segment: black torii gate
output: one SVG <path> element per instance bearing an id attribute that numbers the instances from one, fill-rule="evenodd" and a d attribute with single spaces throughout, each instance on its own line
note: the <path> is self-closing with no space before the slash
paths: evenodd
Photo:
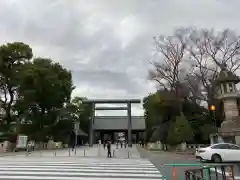
<path id="1" fill-rule="evenodd" d="M 103 99 L 101 100 L 93 99 L 91 100 L 83 100 L 83 103 L 91 104 L 92 106 L 92 116 L 90 121 L 89 138 L 89 146 L 92 146 L 93 144 L 93 126 L 95 115 L 95 110 L 127 110 L 128 118 L 128 147 L 132 147 L 132 129 L 131 108 L 131 104 L 137 104 L 141 103 L 141 100 L 139 99 Z M 128 106 L 126 107 L 96 107 L 96 104 L 125 104 Z"/>

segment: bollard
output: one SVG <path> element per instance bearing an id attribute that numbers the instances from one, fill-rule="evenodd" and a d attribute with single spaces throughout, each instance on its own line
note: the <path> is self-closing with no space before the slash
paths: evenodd
<path id="1" fill-rule="evenodd" d="M 86 150 L 84 148 L 84 158 L 86 155 Z"/>
<path id="2" fill-rule="evenodd" d="M 71 156 L 70 149 L 69 147 L 69 156 Z"/>
<path id="3" fill-rule="evenodd" d="M 56 151 L 55 149 L 54 156 L 56 156 Z"/>
<path id="4" fill-rule="evenodd" d="M 174 165 L 172 168 L 172 180 L 177 180 L 176 169 L 176 167 Z"/>
<path id="5" fill-rule="evenodd" d="M 115 150 L 113 150 L 113 157 L 115 157 Z"/>
<path id="6" fill-rule="evenodd" d="M 98 157 L 100 157 L 100 147 L 98 147 Z"/>
<path id="7" fill-rule="evenodd" d="M 130 151 L 128 149 L 128 158 L 130 158 Z"/>
<path id="8" fill-rule="evenodd" d="M 77 149 L 76 151 L 76 147 L 75 146 L 75 150 L 74 154 L 76 155 Z"/>

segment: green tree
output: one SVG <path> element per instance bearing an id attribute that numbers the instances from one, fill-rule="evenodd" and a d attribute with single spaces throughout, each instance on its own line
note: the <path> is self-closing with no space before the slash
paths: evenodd
<path id="1" fill-rule="evenodd" d="M 203 140 L 208 141 L 210 136 L 210 134 L 214 133 L 216 129 L 215 128 L 212 124 L 205 124 L 201 126 L 199 127 L 201 128 L 199 128 L 201 132 L 202 138 Z"/>
<path id="2" fill-rule="evenodd" d="M 179 144 L 183 142 L 187 142 L 192 141 L 194 136 L 193 131 L 190 125 L 187 120 L 184 116 L 177 116 L 175 122 L 171 122 L 171 123 L 168 134 L 167 140 L 169 144 L 174 145 Z"/>
<path id="3" fill-rule="evenodd" d="M 84 104 L 83 101 L 84 100 L 88 99 L 84 97 L 79 97 L 77 96 L 73 98 L 71 102 L 69 111 L 72 115 L 73 116 L 78 118 L 78 121 L 80 121 L 80 127 L 84 132 L 88 133 L 89 131 L 89 121 L 92 116 L 92 108 L 90 104 Z"/>
<path id="4" fill-rule="evenodd" d="M 150 79 L 156 82 L 160 86 L 177 94 L 180 102 L 183 102 L 178 93 L 178 85 L 183 83 L 187 87 L 186 92 L 184 89 L 184 93 L 185 98 L 199 105 L 203 102 L 207 104 L 207 106 L 216 105 L 216 111 L 214 115 L 217 120 L 216 125 L 217 123 L 218 128 L 224 119 L 223 108 L 220 102 L 216 102 L 215 96 L 218 89 L 216 86 L 215 81 L 222 69 L 226 69 L 230 72 L 234 73 L 238 71 L 240 66 L 239 57 L 240 59 L 240 36 L 237 35 L 232 31 L 228 29 L 221 31 L 216 31 L 212 29 L 179 28 L 173 34 L 168 36 L 161 35 L 153 38 L 156 46 L 156 50 L 160 56 L 153 60 L 151 63 L 153 65 L 149 72 Z M 208 119 L 207 124 L 213 123 L 211 116 L 213 116 L 212 112 L 208 112 L 209 115 L 204 114 L 206 120 Z M 199 134 L 199 127 L 195 133 Z M 183 103 L 179 103 L 180 109 L 182 104 Z M 196 113 L 194 118 L 196 120 Z M 206 110 L 202 111 L 206 113 Z M 199 114 L 197 116 L 201 118 Z"/>
<path id="5" fill-rule="evenodd" d="M 71 72 L 64 68 L 58 63 L 54 63 L 49 59 L 37 58 L 31 62 L 25 63 L 22 67 L 20 71 L 21 73 L 18 80 L 19 84 L 18 92 L 18 96 L 16 105 L 19 105 L 15 108 L 19 110 L 19 115 L 22 114 L 25 119 L 31 121 L 32 131 L 38 132 L 36 136 L 42 139 L 47 136 L 51 135 L 51 130 L 60 120 L 59 116 L 62 109 L 66 103 L 70 102 L 71 94 L 72 90 L 74 89 L 72 81 L 72 77 Z"/>
<path id="6" fill-rule="evenodd" d="M 179 110 L 178 101 L 175 95 L 175 93 L 170 92 L 167 90 L 160 90 L 155 93 L 151 94 L 147 97 L 144 98 L 143 105 L 145 112 L 146 127 L 147 137 L 147 141 L 151 141 L 160 140 L 164 144 L 166 143 L 167 131 L 168 131 L 169 123 L 173 117 L 174 117 L 179 114 Z"/>
<path id="7" fill-rule="evenodd" d="M 27 45 L 21 42 L 16 42 L 12 43 L 9 43 L 5 45 L 0 46 L 0 88 L 1 92 L 3 95 L 3 100 L 1 97 L 1 107 L 5 110 L 4 114 L 2 127 L 5 125 L 9 126 L 12 121 L 13 121 L 12 116 L 12 106 L 14 103 L 16 95 L 16 92 L 19 85 L 20 70 L 25 63 L 30 61 L 29 60 L 33 57 L 32 50 L 28 45 Z"/>

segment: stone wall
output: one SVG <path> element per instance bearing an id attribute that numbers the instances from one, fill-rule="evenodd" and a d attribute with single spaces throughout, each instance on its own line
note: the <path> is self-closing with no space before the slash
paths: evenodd
<path id="1" fill-rule="evenodd" d="M 172 146 L 168 145 L 168 149 L 171 150 L 182 151 L 195 150 L 196 148 L 205 147 L 209 145 L 207 144 L 188 144 L 184 142 L 178 145 L 174 146 Z M 154 143 L 149 143 L 147 144 L 147 148 L 150 150 L 162 150 L 166 149 L 163 144 L 159 141 L 158 141 Z"/>
<path id="2" fill-rule="evenodd" d="M 238 107 L 237 108 L 237 103 L 236 99 L 226 99 L 228 100 L 223 100 L 224 104 L 224 110 L 226 118 L 226 120 L 230 120 L 228 119 L 232 120 L 232 117 L 236 117 L 239 116 Z"/>
<path id="3" fill-rule="evenodd" d="M 54 149 L 66 148 L 69 146 L 66 144 L 61 143 L 63 142 L 55 142 L 51 140 L 50 139 L 47 143 L 43 142 L 37 143 L 34 144 L 34 148 L 35 150 L 39 150 Z M 5 141 L 0 143 L 0 153 L 9 152 L 14 152 L 16 148 L 16 144 L 14 143 L 12 143 L 8 141 Z"/>

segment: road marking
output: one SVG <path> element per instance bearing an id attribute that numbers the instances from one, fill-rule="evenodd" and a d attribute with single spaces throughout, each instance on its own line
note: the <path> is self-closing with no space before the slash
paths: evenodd
<path id="1" fill-rule="evenodd" d="M 8 158 L 0 158 L 0 180 L 38 180 L 42 179 L 49 180 L 110 180 L 131 180 L 135 179 L 142 180 L 157 180 L 161 179 L 165 180 L 162 175 L 155 166 L 146 160 L 140 162 L 139 159 L 130 159 L 123 161 L 118 165 L 119 159 L 115 158 L 110 160 L 106 158 L 96 160 L 96 158 L 90 158 L 82 160 L 81 158 L 69 159 L 59 157 L 54 159 L 48 159 L 43 160 L 41 157 L 37 158 L 22 158 L 16 160 L 14 156 L 12 159 Z"/>

